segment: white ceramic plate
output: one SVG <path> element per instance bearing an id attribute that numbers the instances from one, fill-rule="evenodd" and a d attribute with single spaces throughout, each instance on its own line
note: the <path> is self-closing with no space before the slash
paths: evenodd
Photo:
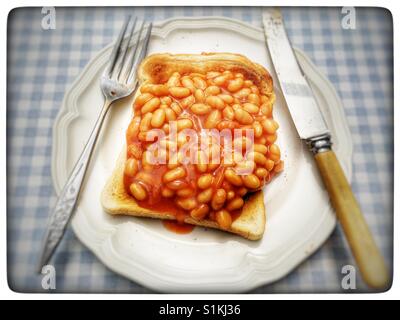
<path id="1" fill-rule="evenodd" d="M 103 211 L 100 204 L 100 193 L 115 164 L 118 155 L 125 141 L 124 134 L 131 117 L 130 100 L 126 100 L 111 109 L 102 131 L 72 223 L 76 235 L 109 268 L 155 291 L 173 292 L 243 292 L 283 277 L 323 244 L 335 226 L 335 218 L 312 158 L 307 149 L 298 138 L 286 106 L 278 89 L 274 115 L 280 124 L 278 141 L 285 161 L 285 171 L 266 187 L 265 194 L 267 221 L 266 231 L 261 241 L 252 242 L 227 233 L 199 228 L 186 235 L 177 235 L 166 230 L 159 221 L 129 217 L 111 217 Z M 273 70 L 265 45 L 262 30 L 235 20 L 218 17 L 203 18 L 182 18 L 165 21 L 154 25 L 149 53 L 161 52 L 178 53 L 229 52 L 240 53 L 265 66 L 269 71 Z M 99 87 L 99 76 L 108 60 L 112 46 L 108 46 L 97 54 L 88 64 L 71 88 L 66 92 L 63 104 L 54 126 L 52 165 L 52 172 L 55 189 L 59 192 L 82 149 L 104 100 Z M 333 135 L 334 148 L 348 178 L 351 174 L 352 143 L 342 107 L 337 95 L 329 82 L 300 50 L 296 50 L 296 55 L 310 82 Z M 277 78 L 272 71 L 275 83 Z"/>

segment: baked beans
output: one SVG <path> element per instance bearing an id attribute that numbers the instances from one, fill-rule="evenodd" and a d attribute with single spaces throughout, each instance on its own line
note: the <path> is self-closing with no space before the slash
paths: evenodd
<path id="1" fill-rule="evenodd" d="M 258 190 L 274 176 L 283 170 L 284 164 L 281 158 L 281 151 L 276 142 L 279 124 L 272 118 L 275 95 L 258 87 L 256 82 L 246 78 L 245 74 L 228 70 L 216 70 L 205 73 L 172 73 L 165 83 L 147 83 L 141 86 L 140 91 L 134 102 L 135 114 L 126 132 L 127 146 L 127 157 L 124 169 L 125 184 L 128 192 L 142 205 L 150 207 L 155 203 L 167 202 L 196 220 L 210 219 L 217 222 L 222 229 L 230 229 L 235 212 L 242 210 L 245 203 L 244 196 L 250 192 Z M 206 138 L 207 149 L 198 149 L 192 156 L 195 162 L 186 161 L 190 155 L 181 152 L 189 140 L 185 129 L 195 129 L 198 134 L 200 129 L 211 129 L 219 131 L 240 129 L 243 135 L 232 140 L 232 149 L 228 149 L 224 142 L 211 135 Z M 165 156 L 166 163 L 154 163 L 150 160 L 153 155 Z M 150 152 L 149 146 L 156 141 L 165 149 Z M 150 133 L 159 129 L 167 135 L 159 139 Z M 253 130 L 254 141 L 245 135 L 246 130 Z M 177 129 L 176 138 L 172 138 L 172 127 Z M 214 161 L 214 157 L 220 157 L 222 161 Z"/>

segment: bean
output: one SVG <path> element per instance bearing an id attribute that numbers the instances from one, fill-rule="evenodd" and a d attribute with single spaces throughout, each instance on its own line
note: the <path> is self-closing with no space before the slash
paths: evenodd
<path id="1" fill-rule="evenodd" d="M 228 78 L 223 75 L 216 77 L 213 79 L 214 84 L 218 86 L 220 86 L 224 85 L 227 80 L 227 79 Z"/>
<path id="2" fill-rule="evenodd" d="M 227 94 L 219 94 L 218 97 L 222 99 L 225 103 L 230 104 L 232 104 L 234 101 L 234 99 L 231 95 Z"/>
<path id="3" fill-rule="evenodd" d="M 231 183 L 232 185 L 237 186 L 242 186 L 243 183 L 240 177 L 240 176 L 237 175 L 233 169 L 228 169 L 230 168 L 226 169 L 224 174 L 227 181 Z"/>
<path id="4" fill-rule="evenodd" d="M 126 176 L 134 177 L 138 171 L 138 164 L 137 160 L 133 158 L 130 158 L 126 160 L 124 172 Z"/>
<path id="5" fill-rule="evenodd" d="M 204 219 L 209 212 L 209 206 L 206 204 L 202 204 L 197 208 L 193 209 L 190 213 L 190 216 L 195 219 L 197 220 L 201 220 Z"/>
<path id="6" fill-rule="evenodd" d="M 195 190 L 189 187 L 188 187 L 180 189 L 176 192 L 177 196 L 185 198 L 193 196 L 195 192 Z"/>
<path id="7" fill-rule="evenodd" d="M 168 123 L 165 123 L 162 128 L 162 129 L 165 133 L 166 134 L 168 135 L 170 132 L 170 127 Z"/>
<path id="8" fill-rule="evenodd" d="M 180 101 L 181 106 L 185 109 L 188 108 L 196 102 L 195 97 L 192 95 L 189 96 L 185 98 Z"/>
<path id="9" fill-rule="evenodd" d="M 179 190 L 183 188 L 187 187 L 187 183 L 185 181 L 179 180 L 175 180 L 168 183 L 167 182 L 167 187 L 170 189 L 175 190 Z"/>
<path id="10" fill-rule="evenodd" d="M 230 200 L 234 198 L 235 196 L 235 192 L 232 190 L 231 190 L 227 192 L 227 200 Z"/>
<path id="11" fill-rule="evenodd" d="M 241 197 L 237 197 L 228 202 L 226 208 L 228 211 L 232 211 L 237 210 L 243 207 L 244 203 L 244 201 Z"/>
<path id="12" fill-rule="evenodd" d="M 265 136 L 261 136 L 263 137 L 258 138 L 256 142 L 260 144 L 267 145 L 267 140 Z"/>
<path id="13" fill-rule="evenodd" d="M 266 163 L 267 159 L 262 153 L 255 151 L 249 154 L 249 156 L 252 157 L 252 158 L 256 164 L 263 166 Z"/>
<path id="14" fill-rule="evenodd" d="M 252 86 L 253 84 L 254 83 L 250 80 L 245 80 L 244 83 L 244 87 L 248 88 Z"/>
<path id="15" fill-rule="evenodd" d="M 255 171 L 256 176 L 261 179 L 264 179 L 269 173 L 267 169 L 263 168 L 257 168 Z"/>
<path id="16" fill-rule="evenodd" d="M 207 166 L 208 160 L 207 156 L 204 152 L 199 150 L 197 153 L 197 162 L 196 167 L 199 172 L 203 173 L 207 172 L 208 167 Z"/>
<path id="17" fill-rule="evenodd" d="M 271 117 L 272 115 L 272 107 L 270 103 L 263 103 L 260 108 L 262 114 L 263 114 L 268 117 Z"/>
<path id="18" fill-rule="evenodd" d="M 266 95 L 261 95 L 260 97 L 262 105 L 263 104 L 269 102 L 270 100 Z"/>
<path id="19" fill-rule="evenodd" d="M 245 160 L 241 162 L 238 162 L 235 168 L 237 174 L 239 174 L 240 173 L 242 175 L 248 174 L 254 171 L 255 165 L 254 161 L 249 160 Z"/>
<path id="20" fill-rule="evenodd" d="M 151 122 L 152 127 L 156 128 L 160 128 L 164 123 L 165 122 L 166 114 L 164 109 L 158 109 L 153 113 L 152 117 Z M 172 111 L 171 108 L 170 110 Z"/>
<path id="21" fill-rule="evenodd" d="M 130 186 L 130 188 L 129 188 L 131 193 L 137 200 L 141 201 L 147 198 L 147 193 L 145 189 L 138 183 L 137 182 L 133 182 Z"/>
<path id="22" fill-rule="evenodd" d="M 274 144 L 270 146 L 269 149 L 270 155 L 273 154 L 280 156 L 280 151 L 279 147 L 275 144 Z"/>
<path id="23" fill-rule="evenodd" d="M 235 118 L 239 123 L 247 125 L 248 124 L 252 124 L 254 120 L 252 116 L 246 111 L 241 109 L 237 109 L 236 111 L 235 109 Z"/>
<path id="24" fill-rule="evenodd" d="M 185 130 L 183 129 L 188 129 L 193 127 L 193 124 L 191 120 L 189 119 L 180 119 L 178 120 L 177 121 L 177 130 L 180 131 Z"/>
<path id="25" fill-rule="evenodd" d="M 222 131 L 224 129 L 233 129 L 238 128 L 239 124 L 235 121 L 225 120 L 221 120 L 223 121 L 219 122 L 217 126 L 218 130 Z"/>
<path id="26" fill-rule="evenodd" d="M 210 187 L 212 184 L 213 180 L 213 176 L 210 174 L 205 174 L 200 176 L 197 182 L 198 187 L 202 189 L 206 189 Z"/>
<path id="27" fill-rule="evenodd" d="M 183 209 L 188 211 L 193 209 L 197 206 L 197 202 L 195 198 L 191 197 L 193 198 L 186 198 L 180 199 L 178 198 L 175 203 Z"/>
<path id="28" fill-rule="evenodd" d="M 243 197 L 247 194 L 248 190 L 247 188 L 243 187 L 237 190 L 237 192 L 238 196 Z"/>
<path id="29" fill-rule="evenodd" d="M 161 103 L 160 99 L 158 97 L 154 97 L 144 104 L 141 110 L 142 114 L 149 113 L 147 112 L 152 112 L 159 107 L 160 103 Z"/>
<path id="30" fill-rule="evenodd" d="M 260 106 L 261 100 L 260 96 L 256 94 L 252 93 L 247 97 L 248 102 L 257 105 L 255 106 Z"/>
<path id="31" fill-rule="evenodd" d="M 194 92 L 195 89 L 193 81 L 189 78 L 191 77 L 184 76 L 186 77 L 182 77 L 181 82 L 183 86 L 187 88 L 191 91 Z"/>
<path id="32" fill-rule="evenodd" d="M 162 84 L 149 84 L 142 86 L 141 91 L 142 92 L 150 93 L 158 97 L 168 95 L 169 91 L 167 86 Z"/>
<path id="33" fill-rule="evenodd" d="M 227 88 L 230 92 L 235 92 L 241 89 L 243 85 L 243 78 L 239 77 L 233 80 L 229 81 Z"/>
<path id="34" fill-rule="evenodd" d="M 171 190 L 170 188 L 163 186 L 161 190 L 161 195 L 166 198 L 170 198 L 174 196 L 175 194 L 174 190 Z"/>
<path id="35" fill-rule="evenodd" d="M 232 107 L 234 111 L 239 110 L 243 109 L 242 108 L 240 104 L 238 103 L 236 103 L 232 105 Z"/>
<path id="36" fill-rule="evenodd" d="M 251 86 L 250 88 L 253 94 L 257 94 L 258 96 L 259 92 L 259 88 L 255 85 Z"/>
<path id="37" fill-rule="evenodd" d="M 256 144 L 258 143 L 254 144 L 254 151 L 258 152 L 265 155 L 268 153 L 268 147 L 264 145 L 260 144 Z"/>
<path id="38" fill-rule="evenodd" d="M 273 160 L 269 159 L 267 159 L 265 166 L 265 168 L 269 171 L 270 171 L 274 168 L 275 162 Z"/>
<path id="39" fill-rule="evenodd" d="M 275 162 L 279 161 L 281 153 L 279 148 L 276 144 L 272 144 L 269 148 L 269 158 Z"/>
<path id="40" fill-rule="evenodd" d="M 254 121 L 253 126 L 254 132 L 254 136 L 257 138 L 261 137 L 263 132 L 263 128 L 261 124 L 257 121 Z"/>
<path id="41" fill-rule="evenodd" d="M 265 143 L 269 145 L 271 145 L 276 142 L 277 138 L 277 135 L 275 134 L 271 134 L 273 135 L 268 135 L 267 134 Z"/>
<path id="42" fill-rule="evenodd" d="M 219 109 L 223 109 L 225 107 L 225 103 L 224 102 L 220 97 L 216 96 L 208 96 L 206 99 L 206 103 L 212 107 L 221 110 Z"/>
<path id="43" fill-rule="evenodd" d="M 224 108 L 222 114 L 223 112 L 223 117 L 229 120 L 234 120 L 235 114 L 233 108 L 229 106 L 228 106 Z"/>
<path id="44" fill-rule="evenodd" d="M 208 86 L 204 91 L 204 94 L 207 96 L 214 96 L 220 94 L 221 90 L 220 87 L 214 85 L 210 85 L 212 86 Z"/>
<path id="45" fill-rule="evenodd" d="M 205 96 L 203 90 L 199 89 L 196 89 L 194 93 L 194 95 L 196 102 L 201 103 L 203 103 L 205 100 Z"/>
<path id="46" fill-rule="evenodd" d="M 191 93 L 191 92 L 188 88 L 182 87 L 170 87 L 169 90 L 169 92 L 173 97 L 178 98 L 184 98 L 190 95 Z"/>
<path id="47" fill-rule="evenodd" d="M 251 94 L 251 90 L 248 88 L 243 88 L 241 89 L 235 93 L 234 92 L 234 97 L 239 98 L 237 99 L 242 99 L 247 98 L 248 95 Z"/>
<path id="48" fill-rule="evenodd" d="M 176 87 L 180 85 L 180 74 L 177 72 L 173 73 L 172 75 L 169 79 L 167 83 L 168 86 L 171 87 Z"/>
<path id="49" fill-rule="evenodd" d="M 198 194 L 197 199 L 200 203 L 207 203 L 211 201 L 213 194 L 213 189 L 211 188 L 209 188 L 203 191 Z"/>
<path id="50" fill-rule="evenodd" d="M 143 132 L 146 132 L 150 130 L 150 126 L 152 118 L 152 113 L 146 113 L 144 117 L 142 118 L 139 129 Z"/>
<path id="51" fill-rule="evenodd" d="M 172 100 L 169 96 L 165 96 L 160 98 L 161 103 L 167 105 L 167 106 L 171 105 L 172 101 Z"/>
<path id="52" fill-rule="evenodd" d="M 179 132 L 177 138 L 177 144 L 179 148 L 180 148 L 188 142 L 188 135 L 184 132 Z"/>
<path id="53" fill-rule="evenodd" d="M 176 114 L 178 117 L 182 112 L 183 110 L 182 109 L 179 105 L 178 103 L 174 102 L 172 102 L 170 106 L 170 107 Z"/>
<path id="54" fill-rule="evenodd" d="M 264 119 L 261 123 L 264 129 L 267 134 L 274 134 L 278 128 L 279 126 L 277 122 L 275 120 L 271 119 Z"/>
<path id="55" fill-rule="evenodd" d="M 232 219 L 231 216 L 227 210 L 220 210 L 215 213 L 215 218 L 219 226 L 223 229 L 229 229 L 232 223 Z"/>
<path id="56" fill-rule="evenodd" d="M 205 90 L 207 87 L 207 83 L 202 78 L 198 77 L 194 77 L 193 80 L 194 86 L 199 89 Z"/>
<path id="57" fill-rule="evenodd" d="M 243 109 L 248 112 L 253 114 L 257 114 L 259 111 L 259 107 L 256 105 L 252 103 L 246 103 L 243 105 Z"/>
<path id="58" fill-rule="evenodd" d="M 211 201 L 211 205 L 214 210 L 218 210 L 223 207 L 224 204 L 226 200 L 226 191 L 223 189 L 218 189 L 213 196 Z"/>
<path id="59" fill-rule="evenodd" d="M 165 114 L 167 121 L 172 121 L 176 120 L 176 113 L 170 108 L 166 108 L 165 110 Z"/>
<path id="60" fill-rule="evenodd" d="M 184 168 L 182 167 L 178 167 L 176 168 L 168 171 L 164 174 L 163 179 L 164 183 L 166 183 L 182 178 L 186 176 L 186 172 Z"/>
<path id="61" fill-rule="evenodd" d="M 223 72 L 223 75 L 229 80 L 234 78 L 234 77 L 231 71 L 227 70 Z"/>
<path id="62" fill-rule="evenodd" d="M 134 104 L 136 105 L 134 106 L 140 107 L 144 105 L 147 102 L 154 97 L 151 93 L 142 93 L 144 94 L 140 94 L 136 99 Z"/>
<path id="63" fill-rule="evenodd" d="M 141 118 L 140 116 L 135 116 L 132 120 L 127 130 L 127 139 L 129 140 L 133 139 L 138 136 L 137 135 L 139 131 L 140 128 Z"/>
<path id="64" fill-rule="evenodd" d="M 250 175 L 246 175 L 242 176 L 242 179 L 245 186 L 250 189 L 256 189 L 260 186 L 260 182 L 259 178 L 256 175 L 252 174 L 248 174 Z"/>
<path id="65" fill-rule="evenodd" d="M 197 115 L 204 115 L 210 113 L 212 109 L 209 105 L 200 103 L 196 103 L 191 106 L 191 111 Z"/>
<path id="66" fill-rule="evenodd" d="M 206 120 L 204 125 L 206 129 L 209 129 L 216 128 L 217 124 L 218 124 L 222 117 L 221 112 L 220 110 L 213 110 L 208 116 Z"/>

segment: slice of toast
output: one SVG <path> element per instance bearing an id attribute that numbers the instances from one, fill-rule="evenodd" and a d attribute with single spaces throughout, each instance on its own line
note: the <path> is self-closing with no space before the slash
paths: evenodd
<path id="1" fill-rule="evenodd" d="M 162 54 L 151 55 L 144 60 L 139 68 L 138 73 L 140 84 L 151 83 L 165 83 L 174 72 L 187 73 L 205 73 L 209 71 L 217 71 L 221 69 L 243 73 L 246 78 L 252 80 L 257 86 L 262 94 L 273 96 L 273 90 L 272 79 L 268 72 L 261 66 L 252 62 L 242 55 L 226 53 L 209 53 L 198 55 L 182 54 L 178 55 Z M 119 156 L 116 167 L 101 193 L 101 203 L 105 211 L 114 215 L 128 215 L 160 219 L 176 220 L 175 216 L 170 213 L 153 211 L 139 206 L 133 197 L 126 192 L 123 181 L 124 175 L 124 165 L 126 158 L 126 150 L 124 149 Z M 227 231 L 241 236 L 250 240 L 257 240 L 261 238 L 264 232 L 266 223 L 263 191 L 258 191 L 247 196 L 240 216 L 234 220 L 229 229 L 223 229 L 213 220 L 196 220 L 187 215 L 184 219 L 184 223 Z"/>

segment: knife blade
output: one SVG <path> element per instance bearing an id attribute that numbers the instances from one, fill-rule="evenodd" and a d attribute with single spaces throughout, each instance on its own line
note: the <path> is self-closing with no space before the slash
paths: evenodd
<path id="1" fill-rule="evenodd" d="M 329 134 L 329 130 L 316 103 L 311 90 L 298 64 L 284 28 L 282 16 L 278 10 L 264 12 L 263 19 L 265 27 L 265 33 L 271 58 L 273 62 L 274 66 L 282 92 L 284 96 L 300 138 L 306 139 L 321 135 Z"/>
<path id="2" fill-rule="evenodd" d="M 371 287 L 378 289 L 386 288 L 389 284 L 389 276 L 382 256 L 375 242 L 338 160 L 331 148 L 331 135 L 310 87 L 298 63 L 284 27 L 284 22 L 280 10 L 273 8 L 263 9 L 262 17 L 264 32 L 268 49 L 280 86 L 283 95 L 300 138 L 306 142 L 313 154 L 331 201 L 345 234 L 364 281 Z"/>

